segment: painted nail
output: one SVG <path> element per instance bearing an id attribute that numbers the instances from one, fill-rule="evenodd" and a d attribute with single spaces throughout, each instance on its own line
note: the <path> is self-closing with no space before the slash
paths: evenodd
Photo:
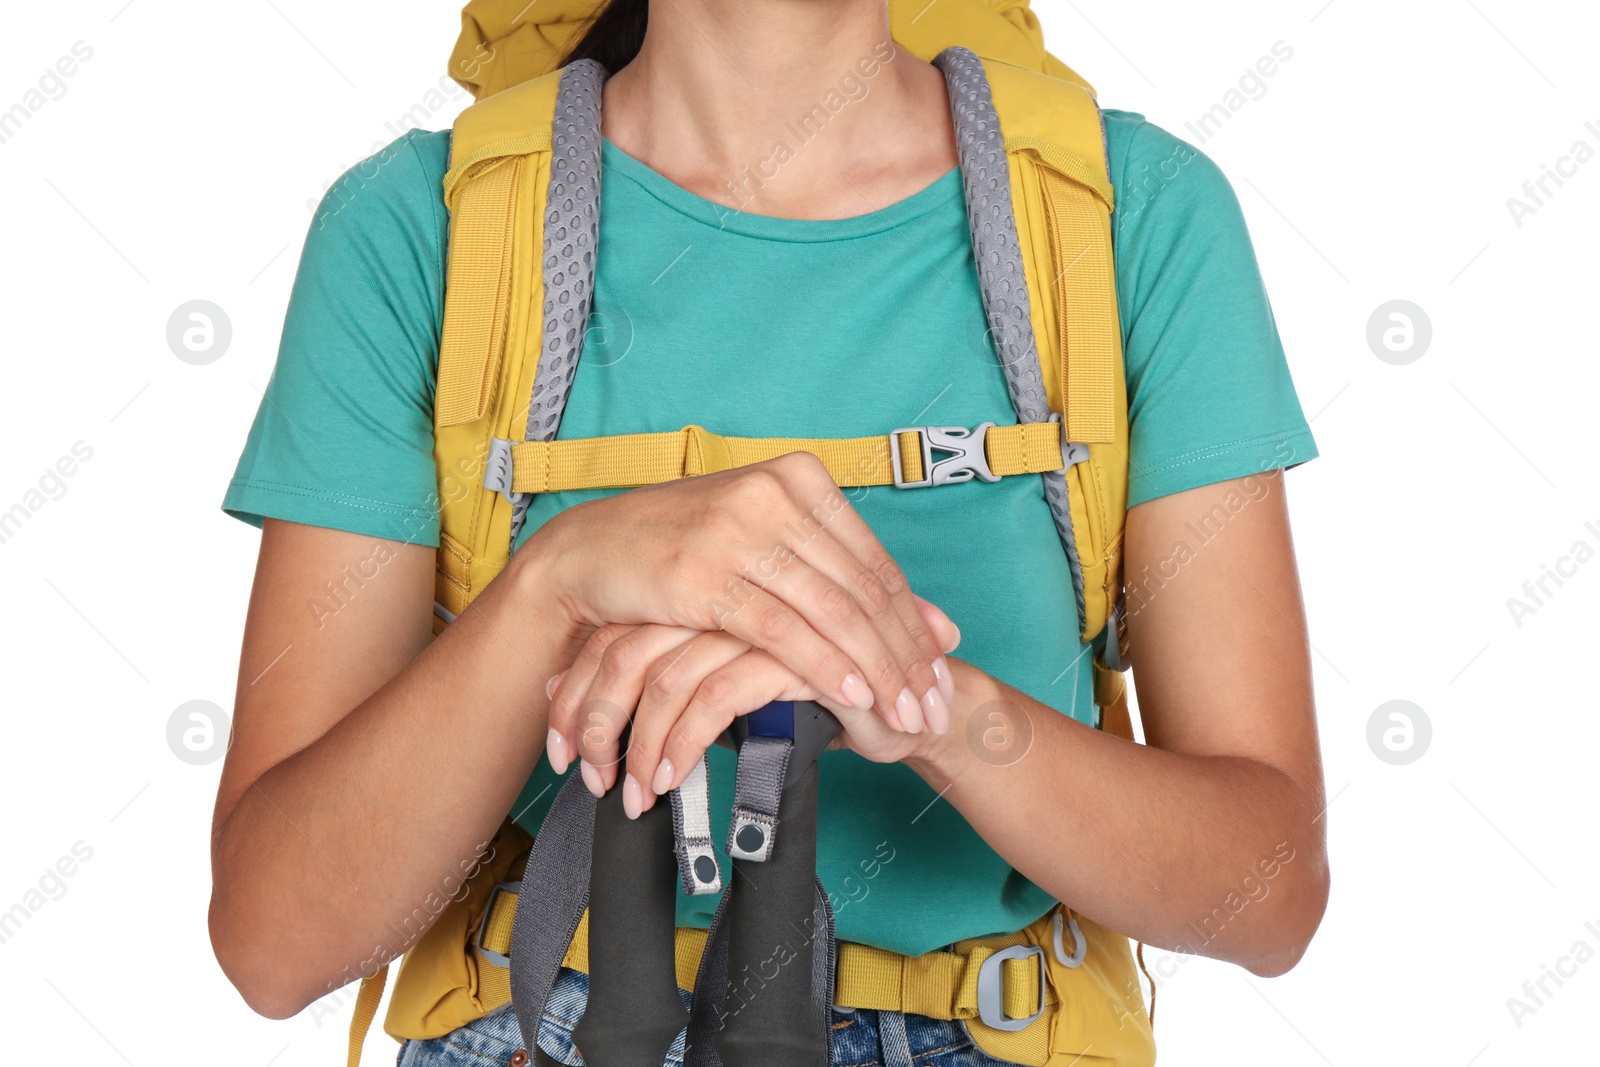
<path id="1" fill-rule="evenodd" d="M 954 682 L 945 656 L 940 656 L 933 661 L 931 665 L 940 692 L 946 702 L 954 698 Z"/>
<path id="2" fill-rule="evenodd" d="M 652 789 L 658 796 L 667 793 L 671 787 L 675 772 L 670 760 L 664 758 L 660 763 L 652 781 Z"/>
<path id="3" fill-rule="evenodd" d="M 937 686 L 929 689 L 923 698 L 922 709 L 928 728 L 934 733 L 940 735 L 948 733 L 950 726 L 950 712 L 944 696 L 940 692 Z"/>
<path id="4" fill-rule="evenodd" d="M 557 774 L 563 774 L 567 771 L 570 764 L 570 758 L 564 738 L 557 730 L 551 728 L 547 738 L 546 755 L 552 767 Z"/>
<path id="5" fill-rule="evenodd" d="M 638 782 L 630 773 L 624 776 L 622 800 L 625 814 L 631 820 L 637 820 L 643 809 L 643 797 L 641 788 Z"/>
<path id="6" fill-rule="evenodd" d="M 867 710 L 873 707 L 875 701 L 871 690 L 860 676 L 850 673 L 844 680 L 841 687 L 841 695 L 845 703 L 860 710 Z"/>
<path id="7" fill-rule="evenodd" d="M 564 676 L 564 671 L 553 676 L 548 680 L 545 688 L 547 699 L 553 699 L 553 695 L 561 680 Z"/>
<path id="8" fill-rule="evenodd" d="M 919 733 L 925 728 L 922 713 L 917 701 L 909 688 L 905 688 L 897 698 L 895 708 L 903 728 L 907 733 Z"/>
<path id="9" fill-rule="evenodd" d="M 599 770 L 585 760 L 580 760 L 580 774 L 586 786 L 596 798 L 602 798 L 606 792 Z"/>

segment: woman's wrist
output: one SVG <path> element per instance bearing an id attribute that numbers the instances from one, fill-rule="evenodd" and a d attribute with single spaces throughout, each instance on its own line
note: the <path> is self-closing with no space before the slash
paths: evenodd
<path id="1" fill-rule="evenodd" d="M 595 627 L 578 617 L 570 591 L 562 579 L 570 573 L 572 561 L 566 553 L 557 523 L 552 521 L 517 548 L 506 568 L 492 585 L 501 586 L 517 632 L 538 634 L 541 645 L 557 654 L 563 670 Z"/>
<path id="2" fill-rule="evenodd" d="M 955 657 L 947 657 L 955 694 L 948 702 L 951 721 L 949 730 L 943 734 L 924 733 L 918 736 L 921 742 L 916 752 L 902 761 L 930 783 L 941 789 L 968 773 L 982 754 L 974 751 L 974 745 L 984 750 L 996 730 L 1004 731 L 1006 725 L 994 714 L 1008 696 L 1018 695 L 980 669 Z M 1014 718 L 1022 709 L 1015 708 L 1010 717 Z M 992 722 L 974 721 L 986 718 L 996 720 Z"/>

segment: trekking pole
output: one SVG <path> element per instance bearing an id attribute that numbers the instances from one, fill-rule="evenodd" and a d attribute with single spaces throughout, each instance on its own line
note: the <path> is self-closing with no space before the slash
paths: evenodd
<path id="1" fill-rule="evenodd" d="M 667 804 L 658 803 L 635 820 L 627 819 L 622 802 L 622 789 L 618 786 L 596 802 L 588 902 L 588 951 L 589 989 L 587 1006 L 571 1037 L 589 1067 L 661 1067 L 674 1040 L 687 1023 L 687 1012 L 678 993 L 675 962 L 676 864 L 671 811 Z M 619 751 L 626 757 L 628 736 L 625 731 Z"/>
<path id="2" fill-rule="evenodd" d="M 727 891 L 728 954 L 721 1027 L 712 1040 L 725 1067 L 823 1067 L 829 1063 L 834 954 L 831 911 L 816 876 L 819 756 L 841 728 L 835 716 L 814 702 L 778 702 L 738 719 L 732 733 L 740 751 L 733 829 L 734 874 Z M 787 761 L 768 760 L 755 745 L 770 753 L 787 747 Z"/>

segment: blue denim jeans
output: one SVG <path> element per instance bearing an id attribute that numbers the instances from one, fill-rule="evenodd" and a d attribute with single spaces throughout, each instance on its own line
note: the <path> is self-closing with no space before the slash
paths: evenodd
<path id="1" fill-rule="evenodd" d="M 864 1009 L 833 1010 L 832 1063 L 835 1067 L 1004 1067 L 1005 1063 L 977 1049 L 963 1023 Z M 407 1041 L 399 1052 L 398 1067 L 487 1067 L 507 1064 L 518 1050 L 526 1047 L 510 1004 L 437 1039 Z M 559 1062 L 577 1067 L 583 1062 L 571 1040 L 571 1030 L 582 1014 L 588 993 L 587 975 L 563 968 L 548 1003 L 538 1032 L 538 1046 Z M 668 1054 L 663 1067 L 682 1067 L 684 1037 L 681 1033 Z M 680 992 L 687 1006 L 690 994 Z"/>

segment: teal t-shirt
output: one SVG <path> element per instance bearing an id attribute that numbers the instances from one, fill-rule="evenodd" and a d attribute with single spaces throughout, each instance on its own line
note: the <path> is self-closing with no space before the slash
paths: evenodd
<path id="1" fill-rule="evenodd" d="M 856 437 L 910 425 L 1016 422 L 984 318 L 958 171 L 905 200 L 854 218 L 825 221 L 786 220 L 733 212 L 680 188 L 606 141 L 595 309 L 559 437 L 674 430 L 691 423 L 736 436 Z M 443 301 L 447 220 L 440 198 L 449 134 L 412 132 L 335 183 L 315 216 L 290 301 L 279 361 L 223 506 L 248 522 L 270 517 L 430 545 L 437 544 L 431 411 Z M 1210 160 L 1135 114 L 1107 113 L 1112 185 L 1117 189 L 1116 261 L 1131 413 L 1131 505 L 1209 483 L 1294 465 L 1314 456 L 1237 200 Z M 1090 657 L 1078 639 L 1072 579 L 1038 477 L 915 490 L 851 489 L 851 501 L 922 594 L 962 627 L 961 657 L 1066 715 L 1094 723 Z M 1020 929 L 1054 902 L 1002 859 L 910 769 L 831 751 L 823 756 L 817 871 L 834 900 L 840 937 L 915 955 L 964 938 Z M 514 810 L 535 831 L 554 795 L 554 772 L 542 758 Z M 731 803 L 732 754 L 713 751 L 714 840 L 722 840 Z M 523 538 L 564 508 L 600 493 L 566 492 L 536 497 Z M 679 896 L 680 924 L 708 926 L 716 900 Z"/>

